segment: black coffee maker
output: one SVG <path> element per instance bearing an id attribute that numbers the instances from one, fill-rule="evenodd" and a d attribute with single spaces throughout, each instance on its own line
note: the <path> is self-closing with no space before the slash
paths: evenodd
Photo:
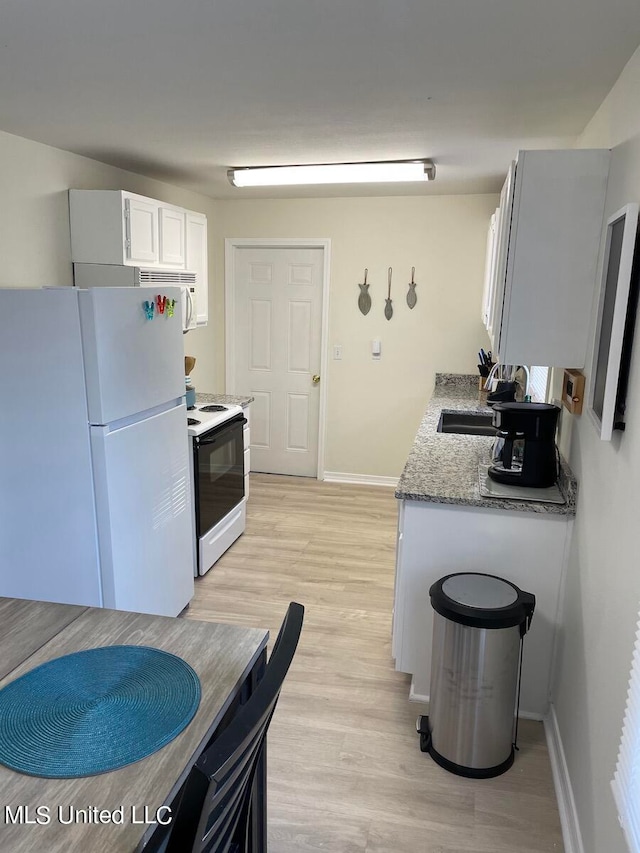
<path id="1" fill-rule="evenodd" d="M 492 460 L 488 472 L 489 478 L 501 483 L 531 487 L 548 487 L 553 485 L 557 478 L 557 453 L 555 443 L 556 427 L 560 409 L 553 404 L 509 402 L 493 405 L 493 425 L 497 431 L 492 450 Z"/>

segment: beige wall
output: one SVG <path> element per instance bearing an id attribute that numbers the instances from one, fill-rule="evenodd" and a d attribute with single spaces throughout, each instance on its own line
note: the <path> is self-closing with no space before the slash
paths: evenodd
<path id="1" fill-rule="evenodd" d="M 497 202 L 495 195 L 418 198 L 332 199 L 221 202 L 0 131 L 0 287 L 68 286 L 72 284 L 67 191 L 70 187 L 126 189 L 206 213 L 209 221 L 210 282 L 210 325 L 185 336 L 185 351 L 198 359 L 192 376 L 197 389 L 218 392 L 224 390 L 224 237 L 330 237 L 332 244 L 329 344 L 343 345 L 343 361 L 329 363 L 326 469 L 339 472 L 399 476 L 433 384 L 435 371 L 475 371 L 477 349 L 489 344 L 479 319 L 487 221 Z M 357 311 L 357 287 L 367 266 L 375 306 L 366 318 Z M 394 318 L 386 322 L 382 313 L 387 266 L 393 266 Z M 410 312 L 405 301 L 411 266 L 416 266 L 418 305 Z M 380 363 L 370 359 L 370 340 L 380 336 L 383 349 Z"/>
<path id="2" fill-rule="evenodd" d="M 212 199 L 102 164 L 95 161 L 15 136 L 0 132 L 0 287 L 70 286 L 72 282 L 68 202 L 68 188 L 101 189 L 125 189 L 205 213 L 211 226 L 215 224 L 217 205 Z M 213 338 L 205 329 L 191 331 L 185 338 L 188 352 L 214 369 Z"/>
<path id="3" fill-rule="evenodd" d="M 218 221 L 221 227 L 216 246 L 216 304 L 222 304 L 224 237 L 322 237 L 331 238 L 331 265 L 329 345 L 342 344 L 342 361 L 330 360 L 326 380 L 328 398 L 326 464 L 327 471 L 396 477 L 400 475 L 433 386 L 435 371 L 476 372 L 477 350 L 489 344 L 479 316 L 488 221 L 498 201 L 494 195 L 415 198 L 366 198 L 222 201 Z M 373 306 L 365 318 L 356 306 L 365 266 L 368 270 Z M 383 315 L 388 266 L 393 268 L 392 295 L 394 314 L 389 322 Z M 410 311 L 405 301 L 412 265 L 416 268 L 418 305 Z M 220 322 L 215 327 L 217 365 L 222 365 L 224 332 Z M 370 345 L 373 338 L 382 339 L 382 357 L 378 363 L 371 358 Z M 214 382 L 219 388 L 222 377 L 218 372 Z"/>
<path id="4" fill-rule="evenodd" d="M 570 462 L 579 479 L 579 495 L 564 605 L 563 626 L 554 691 L 554 701 L 584 841 L 585 853 L 628 853 L 618 822 L 610 785 L 615 766 L 640 599 L 640 571 L 638 567 L 638 512 L 640 489 L 640 326 L 636 327 L 629 391 L 626 432 L 614 434 L 612 442 L 601 442 L 587 414 L 573 418 L 565 412 L 563 428 L 572 427 Z M 640 48 L 578 142 L 581 147 L 613 147 L 606 205 L 607 217 L 628 202 L 640 200 Z"/>

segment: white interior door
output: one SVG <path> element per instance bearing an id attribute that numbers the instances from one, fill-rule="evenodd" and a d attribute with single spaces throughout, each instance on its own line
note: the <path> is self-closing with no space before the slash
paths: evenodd
<path id="1" fill-rule="evenodd" d="M 322 248 L 235 247 L 233 291 L 235 389 L 254 396 L 251 411 L 251 471 L 316 477 L 318 467 L 318 454 L 322 310 L 324 252 Z"/>

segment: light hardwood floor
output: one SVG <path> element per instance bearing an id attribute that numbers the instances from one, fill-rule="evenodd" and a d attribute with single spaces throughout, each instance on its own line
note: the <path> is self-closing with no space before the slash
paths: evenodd
<path id="1" fill-rule="evenodd" d="M 396 508 L 392 489 L 321 483 L 311 479 L 252 474 L 246 532 L 197 585 L 187 617 L 269 628 L 273 641 L 290 600 L 306 605 L 305 622 L 299 648 L 281 695 L 268 737 L 269 853 L 536 853 L 563 850 L 558 812 L 542 724 L 530 721 L 520 722 L 520 750 L 510 771 L 494 780 L 468 780 L 446 772 L 420 751 L 414 721 L 424 709 L 408 701 L 409 677 L 395 671 L 391 655 L 391 614 L 393 598 Z"/>

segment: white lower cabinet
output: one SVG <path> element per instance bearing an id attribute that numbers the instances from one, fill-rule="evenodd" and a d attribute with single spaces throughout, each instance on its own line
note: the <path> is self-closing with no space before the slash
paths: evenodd
<path id="1" fill-rule="evenodd" d="M 413 675 L 411 698 L 427 701 L 429 692 L 433 614 L 429 596 L 430 586 L 444 575 L 460 572 L 480 572 L 499 576 L 536 595 L 536 606 L 531 629 L 525 637 L 520 712 L 541 719 L 548 709 L 554 649 L 559 630 L 562 584 L 572 529 L 572 517 L 556 514 L 511 511 L 403 500 L 399 502 L 399 513 L 392 648 L 397 670 Z"/>

